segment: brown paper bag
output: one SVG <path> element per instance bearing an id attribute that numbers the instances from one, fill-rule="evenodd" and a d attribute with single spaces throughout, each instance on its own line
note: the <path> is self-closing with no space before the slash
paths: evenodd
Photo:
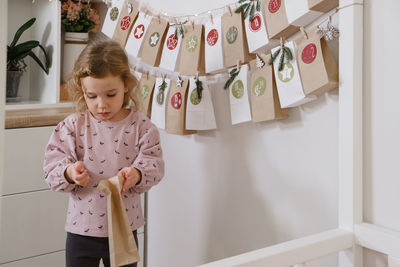
<path id="1" fill-rule="evenodd" d="M 119 20 L 116 26 L 112 39 L 116 41 L 121 44 L 122 47 L 125 47 L 126 42 L 133 26 L 139 11 L 138 10 L 136 6 L 134 5 L 135 1 L 133 0 L 126 0 L 123 5 L 119 18 Z M 132 10 L 129 9 L 129 3 L 132 8 Z M 128 12 L 131 11 L 130 13 Z"/>
<path id="2" fill-rule="evenodd" d="M 285 40 L 291 35 L 298 31 L 298 27 L 289 24 L 288 19 L 286 14 L 285 1 L 283 0 L 266 0 L 267 4 L 263 6 L 265 17 L 268 35 L 269 39 L 278 39 L 282 36 Z"/>
<path id="3" fill-rule="evenodd" d="M 278 96 L 277 89 L 273 73 L 272 66 L 267 63 L 272 55 L 261 55 L 260 57 L 264 64 L 262 68 L 257 67 L 257 60 L 250 61 L 251 75 L 250 84 L 251 86 L 250 91 L 250 98 L 252 118 L 252 122 L 258 122 L 286 118 L 288 117 L 288 113 L 287 109 L 281 109 Z"/>
<path id="4" fill-rule="evenodd" d="M 158 66 L 160 62 L 161 54 L 161 47 L 165 40 L 166 36 L 166 32 L 168 24 L 166 21 L 158 17 L 154 17 L 151 22 L 148 29 L 139 54 L 142 62 L 152 66 Z"/>
<path id="5" fill-rule="evenodd" d="M 247 42 L 245 39 L 245 31 L 241 14 L 235 13 L 230 14 L 229 12 L 222 16 L 222 34 L 223 44 L 224 66 L 227 68 L 237 65 L 238 60 L 243 63 L 248 62 L 255 57 L 254 56 L 250 56 L 248 47 Z"/>
<path id="6" fill-rule="evenodd" d="M 148 76 L 148 74 L 143 74 L 138 87 L 135 88 L 132 94 L 137 110 L 137 111 L 141 112 L 147 116 L 149 119 L 151 116 L 151 111 L 152 95 L 155 83 L 156 78 L 152 76 Z"/>
<path id="7" fill-rule="evenodd" d="M 172 80 L 168 95 L 166 106 L 166 132 L 172 134 L 183 135 L 187 135 L 196 133 L 196 131 L 190 130 L 186 130 L 186 108 L 187 98 L 188 84 L 188 80 L 183 80 L 181 88 L 178 86 L 176 81 Z"/>
<path id="8" fill-rule="evenodd" d="M 327 12 L 339 6 L 339 0 L 308 0 L 308 3 L 309 9 L 316 11 L 325 12 Z"/>
<path id="9" fill-rule="evenodd" d="M 107 195 L 107 209 L 109 241 L 110 261 L 111 267 L 115 267 L 134 263 L 139 261 L 140 259 L 138 251 L 125 209 L 125 206 L 120 194 L 123 182 L 123 177 L 116 176 L 109 179 L 102 180 L 97 187 L 97 189 Z"/>
<path id="10" fill-rule="evenodd" d="M 313 29 L 303 35 L 296 41 L 297 49 L 297 59 L 299 70 L 301 76 L 304 93 L 307 95 L 319 95 L 338 87 L 338 67 L 336 62 L 327 45 L 326 41 L 316 33 L 316 29 Z"/>
<path id="11" fill-rule="evenodd" d="M 180 75 L 186 75 L 191 76 L 196 75 L 199 68 L 202 39 L 203 25 L 197 25 L 191 24 L 193 25 L 185 25 L 185 31 L 184 36 L 182 40 L 180 55 L 180 59 L 178 68 Z"/>

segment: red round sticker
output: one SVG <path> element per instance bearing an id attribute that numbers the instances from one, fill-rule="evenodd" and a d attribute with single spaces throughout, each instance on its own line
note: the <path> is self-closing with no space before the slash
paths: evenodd
<path id="1" fill-rule="evenodd" d="M 274 13 L 278 11 L 281 5 L 281 0 L 270 0 L 268 5 L 268 9 L 270 13 Z"/>
<path id="2" fill-rule="evenodd" d="M 250 27 L 251 31 L 256 32 L 260 30 L 261 26 L 261 18 L 259 14 L 255 14 L 250 24 Z"/>
<path id="3" fill-rule="evenodd" d="M 145 28 L 143 24 L 138 25 L 135 29 L 134 34 L 134 35 L 136 39 L 140 39 L 143 35 L 145 30 Z"/>
<path id="4" fill-rule="evenodd" d="M 121 21 L 120 26 L 122 30 L 126 30 L 128 29 L 131 22 L 131 20 L 130 16 L 125 16 Z"/>
<path id="5" fill-rule="evenodd" d="M 175 93 L 173 96 L 172 95 L 171 102 L 172 106 L 176 109 L 180 109 L 182 102 L 182 96 L 180 92 Z"/>
<path id="6" fill-rule="evenodd" d="M 178 43 L 178 39 L 175 39 L 175 34 L 173 34 L 169 36 L 167 40 L 167 47 L 169 50 L 173 50 L 177 47 Z"/>
<path id="7" fill-rule="evenodd" d="M 308 64 L 312 63 L 315 59 L 316 58 L 317 50 L 316 46 L 314 43 L 310 43 L 303 49 L 302 54 L 301 56 L 304 63 Z"/>
<path id="8" fill-rule="evenodd" d="M 211 29 L 213 30 L 210 30 L 207 36 L 207 42 L 210 46 L 214 46 L 217 43 L 219 35 L 218 37 L 218 31 L 215 29 Z"/>

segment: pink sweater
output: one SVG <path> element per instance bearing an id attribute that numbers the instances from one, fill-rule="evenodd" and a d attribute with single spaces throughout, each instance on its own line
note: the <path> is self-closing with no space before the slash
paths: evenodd
<path id="1" fill-rule="evenodd" d="M 138 169 L 142 175 L 142 179 L 140 183 L 127 191 L 122 196 L 130 223 L 133 231 L 145 224 L 139 194 L 147 191 L 161 180 L 164 175 L 164 164 L 160 142 L 159 132 L 152 122 L 140 112 L 131 111 L 125 119 L 117 122 L 105 122 L 99 121 L 92 116 L 89 111 L 79 114 L 73 114 L 57 125 L 50 139 L 45 151 L 44 169 L 45 173 L 45 180 L 53 191 L 70 192 L 66 224 L 65 227 L 66 231 L 77 234 L 89 236 L 108 237 L 106 202 L 106 196 L 96 189 L 99 181 L 113 177 L 124 167 L 132 166 Z M 64 172 L 69 165 L 79 160 L 83 162 L 90 178 L 89 186 L 84 187 L 68 183 L 64 176 Z"/>

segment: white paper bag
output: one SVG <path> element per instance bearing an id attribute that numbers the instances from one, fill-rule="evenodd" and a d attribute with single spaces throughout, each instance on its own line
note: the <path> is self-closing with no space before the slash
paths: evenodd
<path id="1" fill-rule="evenodd" d="M 238 124 L 244 122 L 251 121 L 251 113 L 249 100 L 248 95 L 248 65 L 241 65 L 239 73 L 229 87 L 229 91 L 230 107 L 232 124 Z M 231 71 L 232 69 L 228 70 Z"/>
<path id="2" fill-rule="evenodd" d="M 170 86 L 171 80 L 166 78 L 165 81 L 167 85 L 164 91 L 164 93 L 160 92 L 160 88 L 159 88 L 163 81 L 163 78 L 158 77 L 156 80 L 153 96 L 152 105 L 151 117 L 151 121 L 159 128 L 165 130 L 165 122 L 166 112 L 165 114 L 166 107 L 166 103 Z"/>
<path id="3" fill-rule="evenodd" d="M 209 73 L 220 70 L 224 68 L 223 58 L 222 43 L 222 39 L 221 16 L 215 16 L 212 21 L 208 20 L 206 24 L 204 25 L 205 29 L 205 59 L 205 73 Z"/>
<path id="4" fill-rule="evenodd" d="M 153 17 L 142 12 L 139 12 L 138 18 L 137 18 L 135 23 L 129 36 L 126 44 L 125 49 L 128 55 L 128 57 L 131 60 L 132 57 L 137 58 L 141 46 L 150 23 Z"/>
<path id="5" fill-rule="evenodd" d="M 196 82 L 194 77 L 189 79 L 189 88 L 187 100 L 186 121 L 186 129 L 195 130 L 205 130 L 216 129 L 216 124 L 214 110 L 209 89 L 207 85 L 205 77 L 199 77 L 199 79 L 202 83 L 203 88 L 202 93 L 201 99 L 198 98 Z"/>
<path id="6" fill-rule="evenodd" d="M 248 17 L 245 20 L 245 25 L 246 37 L 249 50 L 250 53 L 254 53 L 259 51 L 268 49 L 268 50 L 277 45 L 278 41 L 276 40 L 269 40 L 266 30 L 265 22 L 263 16 L 261 12 L 255 12 L 253 19 L 250 24 Z"/>
<path id="7" fill-rule="evenodd" d="M 102 32 L 111 39 L 112 39 L 117 24 L 119 20 L 119 16 L 124 3 L 124 0 L 112 0 L 112 5 L 107 11 L 102 28 Z"/>
<path id="8" fill-rule="evenodd" d="M 306 96 L 304 93 L 297 63 L 296 57 L 297 53 L 296 51 L 296 47 L 293 41 L 285 42 L 285 46 L 291 50 L 293 57 L 291 61 L 286 62 L 286 58 L 282 72 L 278 70 L 279 62 L 280 56 L 281 58 L 282 50 L 278 55 L 273 64 L 274 73 L 281 107 L 282 108 L 292 107 L 301 105 L 315 99 L 315 96 Z M 276 50 L 280 49 L 280 46 L 271 49 L 271 54 L 274 54 Z"/>
<path id="9" fill-rule="evenodd" d="M 295 26 L 305 26 L 309 24 L 324 13 L 316 11 L 314 11 L 309 9 L 308 4 L 308 0 L 283 0 L 285 1 L 286 13 L 288 19 L 288 23 Z"/>
<path id="10" fill-rule="evenodd" d="M 178 33 L 178 38 L 176 39 L 174 38 L 175 34 L 174 35 L 176 27 L 170 26 L 168 30 L 166 38 L 163 47 L 161 59 L 159 67 L 165 69 L 165 70 L 174 71 L 175 69 L 182 41 L 182 37 Z"/>

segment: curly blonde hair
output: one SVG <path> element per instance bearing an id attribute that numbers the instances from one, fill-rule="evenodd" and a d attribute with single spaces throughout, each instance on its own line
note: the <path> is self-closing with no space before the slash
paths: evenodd
<path id="1" fill-rule="evenodd" d="M 84 93 L 81 84 L 81 79 L 90 76 L 96 78 L 103 78 L 109 75 L 120 76 L 128 90 L 124 95 L 123 108 L 128 107 L 131 101 L 135 102 L 131 96 L 133 89 L 137 86 L 138 82 L 137 78 L 131 73 L 127 56 L 124 49 L 115 41 L 108 40 L 106 41 L 98 41 L 92 42 L 83 50 L 75 63 L 72 73 L 67 82 L 67 89 L 75 104 L 76 112 L 82 112 L 88 109 L 84 97 Z"/>

